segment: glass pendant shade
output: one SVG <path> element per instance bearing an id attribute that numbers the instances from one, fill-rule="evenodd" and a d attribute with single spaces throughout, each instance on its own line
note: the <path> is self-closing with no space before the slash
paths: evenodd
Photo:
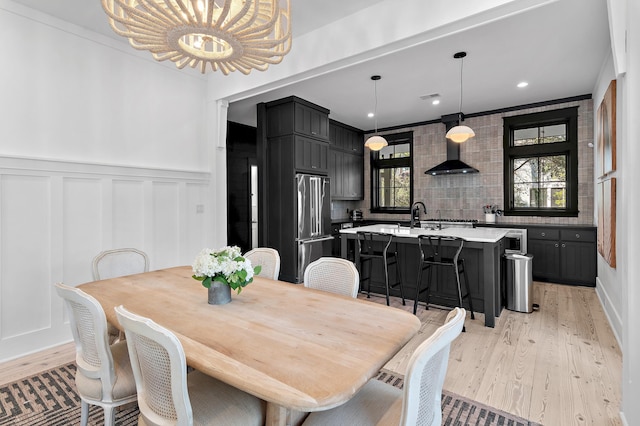
<path id="1" fill-rule="evenodd" d="M 459 125 L 452 128 L 446 133 L 446 137 L 456 143 L 460 143 L 464 142 L 470 138 L 475 136 L 475 133 L 469 126 Z"/>
<path id="2" fill-rule="evenodd" d="M 367 139 L 365 143 L 365 147 L 366 147 L 373 151 L 378 151 L 387 146 L 388 146 L 388 143 L 386 139 L 381 136 L 377 135 L 376 135 Z"/>

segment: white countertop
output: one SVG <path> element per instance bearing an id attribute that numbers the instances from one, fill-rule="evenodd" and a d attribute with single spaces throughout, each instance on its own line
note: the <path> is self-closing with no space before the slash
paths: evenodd
<path id="1" fill-rule="evenodd" d="M 435 230 L 418 228 L 400 227 L 396 225 L 386 224 L 377 224 L 343 229 L 339 232 L 347 234 L 354 234 L 360 231 L 379 232 L 405 238 L 416 238 L 420 235 L 449 236 L 462 238 L 467 241 L 472 242 L 481 242 L 494 243 L 505 237 L 508 230 L 501 228 L 467 228 L 457 227 L 445 228 L 441 230 Z"/>

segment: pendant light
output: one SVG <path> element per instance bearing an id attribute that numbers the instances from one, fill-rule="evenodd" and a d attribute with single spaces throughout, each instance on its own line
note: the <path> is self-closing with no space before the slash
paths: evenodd
<path id="1" fill-rule="evenodd" d="M 378 151 L 388 145 L 386 139 L 379 135 L 374 135 L 367 139 L 364 146 L 373 151 Z M 377 81 L 381 79 L 381 76 L 375 75 L 370 77 L 374 82 L 374 91 L 375 103 L 374 108 L 375 128 L 374 133 L 377 133 Z"/>
<path id="2" fill-rule="evenodd" d="M 467 54 L 466 52 L 459 52 L 454 54 L 454 59 L 460 59 L 460 97 L 458 117 L 458 125 L 452 128 L 446 133 L 446 137 L 454 142 L 459 143 L 464 142 L 470 138 L 475 136 L 475 133 L 470 127 L 460 124 L 464 120 L 462 112 L 462 99 L 463 95 L 462 84 L 462 79 L 463 61 Z"/>

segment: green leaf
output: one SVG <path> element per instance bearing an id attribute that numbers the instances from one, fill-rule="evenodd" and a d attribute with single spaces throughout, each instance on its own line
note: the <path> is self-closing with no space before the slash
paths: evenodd
<path id="1" fill-rule="evenodd" d="M 215 275 L 217 276 L 213 277 L 213 280 L 221 283 L 226 285 L 230 285 L 229 284 L 225 278 L 224 276 L 220 275 Z"/>
<path id="2" fill-rule="evenodd" d="M 210 288 L 211 284 L 211 277 L 205 277 L 202 282 L 202 284 L 206 289 Z"/>
<path id="3" fill-rule="evenodd" d="M 203 281 L 206 277 L 205 276 L 199 277 L 201 276 L 192 275 L 192 278 L 199 281 Z"/>

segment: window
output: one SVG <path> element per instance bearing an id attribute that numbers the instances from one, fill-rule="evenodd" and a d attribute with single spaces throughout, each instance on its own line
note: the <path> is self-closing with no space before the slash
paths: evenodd
<path id="1" fill-rule="evenodd" d="M 371 152 L 371 183 L 372 187 L 371 208 L 372 212 L 393 213 L 409 213 L 412 200 L 412 152 L 413 132 L 407 132 L 385 136 L 389 145 L 380 150 Z"/>
<path id="2" fill-rule="evenodd" d="M 577 107 L 504 118 L 504 151 L 505 215 L 552 216 L 578 216 L 577 202 L 578 198 L 577 161 Z"/>

